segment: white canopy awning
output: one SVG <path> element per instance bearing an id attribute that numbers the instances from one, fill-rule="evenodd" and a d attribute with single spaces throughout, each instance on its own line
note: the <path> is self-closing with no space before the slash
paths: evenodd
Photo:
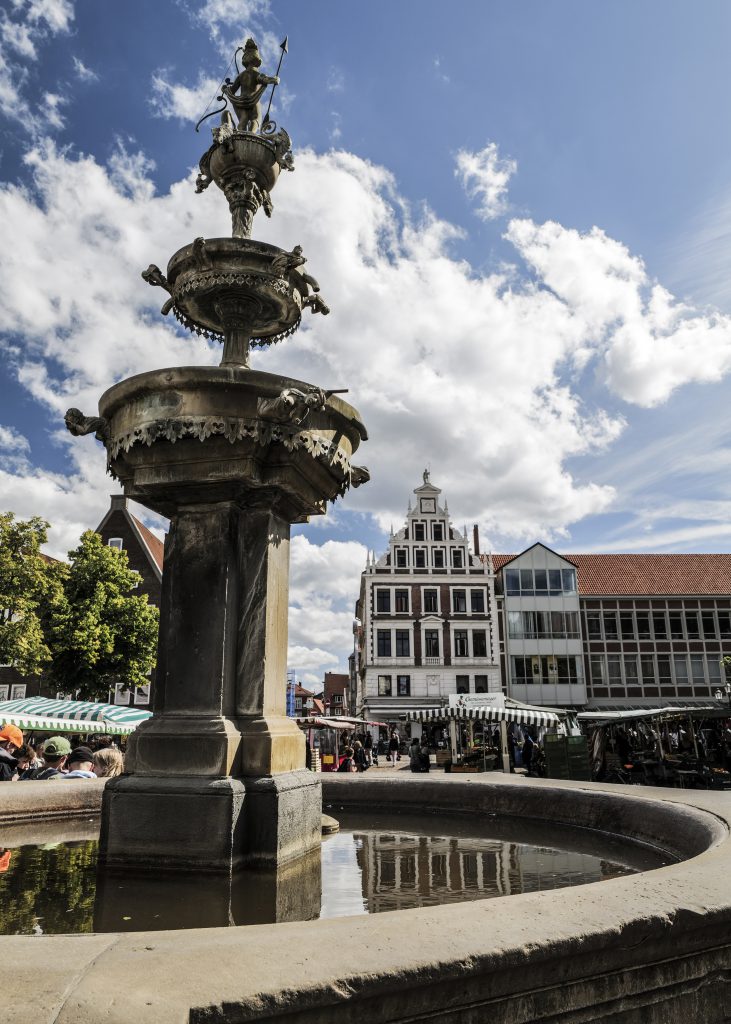
<path id="1" fill-rule="evenodd" d="M 628 710 L 587 711 L 578 713 L 577 717 L 579 721 L 594 722 L 618 722 L 651 718 L 686 717 L 690 715 L 697 717 L 702 717 L 706 714 L 713 716 L 719 713 L 718 706 L 691 706 L 686 707 L 678 706 L 667 706 L 659 708 L 651 708 Z"/>
<path id="2" fill-rule="evenodd" d="M 407 721 L 429 722 L 450 720 L 469 721 L 506 721 L 529 725 L 541 726 L 558 725 L 561 720 L 558 714 L 537 708 L 525 707 L 489 707 L 444 707 L 437 709 L 417 709 L 409 711 L 403 716 Z"/>
<path id="3" fill-rule="evenodd" d="M 320 716 L 309 716 L 296 719 L 297 725 L 301 728 L 305 729 L 310 728 L 331 728 L 337 730 L 342 730 L 353 731 L 353 724 L 349 721 L 344 721 L 339 718 L 328 718 Z"/>

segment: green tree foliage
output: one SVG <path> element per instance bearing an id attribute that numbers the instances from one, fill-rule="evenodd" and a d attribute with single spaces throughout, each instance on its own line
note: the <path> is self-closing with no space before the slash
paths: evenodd
<path id="1" fill-rule="evenodd" d="M 47 642 L 51 652 L 49 675 L 60 691 L 78 694 L 80 699 L 105 699 L 116 683 L 123 683 L 131 688 L 148 683 L 147 675 L 155 664 L 158 624 L 158 609 L 148 603 L 147 596 L 133 594 L 140 578 L 129 566 L 126 552 L 105 546 L 96 532 L 88 531 L 83 534 L 79 547 L 69 553 L 69 563 L 63 576 L 63 600 L 55 602 L 48 620 Z"/>
<path id="2" fill-rule="evenodd" d="M 46 625 L 50 611 L 62 600 L 61 583 L 66 566 L 61 563 L 48 561 L 40 552 L 40 547 L 46 540 L 48 524 L 37 516 L 27 521 L 16 520 L 13 513 L 0 513 L 0 664 L 10 664 L 24 674 L 37 674 L 50 664 L 51 654 L 48 643 Z"/>

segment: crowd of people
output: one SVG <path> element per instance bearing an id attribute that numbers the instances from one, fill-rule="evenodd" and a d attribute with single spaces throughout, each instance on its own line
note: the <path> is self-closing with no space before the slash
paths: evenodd
<path id="1" fill-rule="evenodd" d="M 370 767 L 379 765 L 379 747 L 381 756 L 385 756 L 389 765 L 395 767 L 402 758 L 402 742 L 398 729 L 390 729 L 387 739 L 374 742 L 371 732 L 354 733 L 347 739 L 339 754 L 338 772 L 351 773 L 364 772 Z M 430 767 L 429 749 L 425 741 L 414 738 L 408 750 L 409 767 L 412 772 L 428 772 Z"/>
<path id="2" fill-rule="evenodd" d="M 87 744 L 80 742 L 75 746 L 64 735 L 52 735 L 36 746 L 25 741 L 22 730 L 14 725 L 5 725 L 0 731 L 0 781 L 56 781 L 68 779 L 89 779 L 114 777 L 122 774 L 124 766 L 123 754 L 116 745 L 112 736 L 105 734 L 92 735 Z"/>

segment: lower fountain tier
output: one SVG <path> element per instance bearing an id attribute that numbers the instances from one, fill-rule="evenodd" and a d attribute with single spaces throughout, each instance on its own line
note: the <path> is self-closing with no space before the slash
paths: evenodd
<path id="1" fill-rule="evenodd" d="M 367 470 L 352 466 L 351 457 L 367 434 L 358 412 L 346 402 L 301 381 L 235 366 L 171 368 L 149 372 L 126 379 L 106 392 L 99 402 L 101 425 L 98 435 L 104 438 L 110 472 L 122 482 L 126 495 L 170 518 L 181 505 L 233 501 L 270 509 L 292 523 L 325 511 L 325 504 L 368 479 Z"/>
<path id="2" fill-rule="evenodd" d="M 227 875 L 242 867 L 272 868 L 296 861 L 319 849 L 321 836 L 321 781 L 305 768 L 271 777 L 249 778 L 178 776 L 148 776 L 124 775 L 107 783 L 103 797 L 100 842 L 100 864 L 117 870 L 164 872 L 201 872 Z"/>

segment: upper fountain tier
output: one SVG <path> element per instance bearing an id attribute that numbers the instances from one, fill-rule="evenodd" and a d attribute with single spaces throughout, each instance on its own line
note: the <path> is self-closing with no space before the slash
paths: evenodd
<path id="1" fill-rule="evenodd" d="M 170 296 L 162 308 L 163 315 L 171 311 L 187 329 L 224 343 L 222 365 L 248 365 L 249 345 L 271 344 L 293 333 L 299 326 L 303 307 L 327 316 L 329 309 L 321 296 L 318 281 L 302 269 L 306 261 L 298 244 L 289 253 L 275 246 L 250 240 L 253 218 L 261 207 L 269 217 L 273 210 L 271 192 L 282 170 L 294 170 L 290 136 L 266 114 L 262 122 L 261 99 L 268 85 L 276 86 L 280 79 L 260 73 L 261 59 L 255 42 L 250 38 L 243 49 L 243 68 L 234 80 L 226 79 L 219 97 L 225 105 L 212 113 L 221 113 L 221 124 L 212 129 L 213 143 L 201 159 L 196 191 L 201 192 L 214 182 L 227 198 L 232 220 L 232 238 L 212 239 L 199 238 L 175 253 L 168 264 L 166 277 L 154 263 L 142 274 L 145 280 L 168 291 Z"/>

